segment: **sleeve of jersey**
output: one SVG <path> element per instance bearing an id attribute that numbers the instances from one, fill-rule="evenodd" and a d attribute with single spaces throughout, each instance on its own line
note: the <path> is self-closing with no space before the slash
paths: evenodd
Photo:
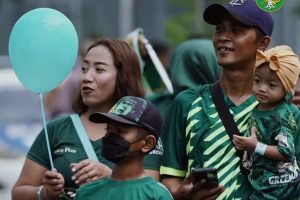
<path id="1" fill-rule="evenodd" d="M 277 148 L 280 153 L 289 161 L 291 162 L 292 161 L 296 158 L 298 166 L 299 166 L 300 153 L 300 147 L 299 149 L 300 143 L 300 136 L 299 138 L 300 132 L 300 112 L 298 108 L 293 104 L 289 104 L 289 108 L 290 108 L 292 114 L 289 116 L 284 117 L 287 119 L 288 123 L 287 125 L 283 125 L 280 132 L 275 138 L 276 141 L 277 139 Z"/>
<path id="2" fill-rule="evenodd" d="M 294 138 L 295 154 L 296 160 L 299 167 L 300 165 L 300 112 L 298 108 L 293 104 L 292 108 L 293 106 L 294 110 L 293 108 L 294 117 L 296 122 L 296 132 L 293 136 Z"/>
<path id="3" fill-rule="evenodd" d="M 159 191 L 155 191 L 157 194 L 158 195 L 154 198 L 157 200 L 173 200 L 173 198 L 170 192 L 169 191 L 162 183 L 158 182 L 157 184 L 158 184 Z"/>
<path id="4" fill-rule="evenodd" d="M 158 200 L 173 200 L 173 198 L 170 192 L 165 191 L 162 195 L 158 196 L 160 197 L 156 199 Z"/>
<path id="5" fill-rule="evenodd" d="M 45 132 L 43 128 L 36 138 L 31 147 L 27 155 L 27 158 L 35 162 L 48 169 L 50 169 L 51 168 L 48 153 L 46 141 Z M 51 129 L 52 131 L 51 125 L 47 124 L 48 130 L 48 135 L 51 135 Z M 50 137 L 49 140 L 50 142 Z"/>
<path id="6" fill-rule="evenodd" d="M 280 132 L 275 138 L 275 139 L 277 142 L 277 148 L 281 155 L 282 155 L 288 160 L 286 161 L 292 162 L 295 157 L 294 158 L 295 152 L 294 141 L 293 134 L 292 130 L 286 127 L 282 127 Z"/>
<path id="7" fill-rule="evenodd" d="M 144 157 L 144 168 L 150 170 L 155 170 L 159 171 L 160 169 L 161 164 L 163 155 L 163 148 L 161 138 L 159 138 L 155 148 L 148 154 Z"/>
<path id="8" fill-rule="evenodd" d="M 186 153 L 186 148 L 187 144 L 185 134 L 186 122 L 186 118 L 188 111 L 190 105 L 196 96 L 196 90 L 186 90 L 178 95 L 173 102 L 166 116 L 165 125 L 165 130 L 162 136 L 162 138 L 164 149 L 164 153 L 163 158 L 162 165 L 160 169 L 160 175 L 169 175 L 179 177 L 185 177 L 187 172 L 188 162 L 188 157 Z"/>
<path id="9" fill-rule="evenodd" d="M 76 191 L 75 200 L 79 200 L 84 198 L 82 198 L 82 194 L 81 190 L 83 189 L 80 188 Z"/>

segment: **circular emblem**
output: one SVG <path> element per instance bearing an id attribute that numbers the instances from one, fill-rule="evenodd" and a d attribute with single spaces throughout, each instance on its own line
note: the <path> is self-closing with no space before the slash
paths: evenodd
<path id="1" fill-rule="evenodd" d="M 285 1 L 286 0 L 256 0 L 256 3 L 259 8 L 267 12 L 273 12 L 278 10 L 284 5 Z"/>

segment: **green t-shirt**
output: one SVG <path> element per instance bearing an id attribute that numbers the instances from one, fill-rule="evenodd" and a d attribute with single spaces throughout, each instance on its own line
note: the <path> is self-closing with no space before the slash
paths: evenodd
<path id="1" fill-rule="evenodd" d="M 106 178 L 87 184 L 83 186 L 77 191 L 75 200 L 80 200 L 82 199 L 87 200 L 94 200 L 98 199 L 105 200 L 171 200 L 173 199 L 167 188 L 157 181 L 151 178 L 152 177 L 147 177 L 140 179 L 124 181 L 115 181 L 107 177 Z"/>
<path id="2" fill-rule="evenodd" d="M 297 127 L 293 112 L 293 104 L 283 103 L 271 110 L 262 111 L 254 109 L 249 120 L 249 126 L 247 135 L 250 135 L 251 127 L 256 127 L 257 131 L 256 133 L 258 141 L 268 145 L 277 146 L 278 151 L 286 158 L 287 162 L 272 160 L 254 153 L 249 153 L 245 152 L 247 156 L 244 156 L 243 161 L 245 158 L 244 166 L 250 170 L 250 173 L 248 179 L 254 190 L 248 199 L 253 199 L 258 200 L 263 199 L 270 200 L 285 199 L 298 199 L 300 191 L 300 185 L 290 185 L 289 183 L 299 175 L 300 171 L 296 160 L 295 153 L 294 137 L 297 131 Z"/>
<path id="3" fill-rule="evenodd" d="M 176 97 L 169 111 L 166 122 L 166 132 L 163 136 L 164 151 L 164 156 L 160 172 L 163 175 L 169 175 L 179 177 L 186 177 L 192 168 L 196 168 L 213 167 L 217 169 L 218 173 L 219 183 L 225 186 L 225 190 L 218 198 L 218 200 L 225 199 L 247 199 L 251 189 L 248 183 L 246 176 L 241 173 L 240 168 L 240 159 L 232 142 L 227 134 L 215 107 L 212 100 L 210 90 L 212 85 L 203 85 L 196 88 L 184 91 Z M 250 116 L 250 112 L 257 104 L 254 96 L 250 97 L 238 107 L 225 95 L 224 100 L 230 111 L 234 115 L 234 119 L 241 134 L 245 134 L 247 130 L 247 120 Z"/>
<path id="4" fill-rule="evenodd" d="M 79 188 L 71 178 L 73 174 L 70 167 L 70 163 L 77 163 L 88 158 L 77 133 L 70 116 L 64 116 L 52 121 L 47 124 L 49 140 L 52 156 L 54 166 L 60 174 L 61 173 L 64 177 L 65 183 L 65 187 Z M 36 138 L 27 155 L 27 158 L 43 166 L 48 169 L 51 169 L 48 154 L 44 130 L 42 130 Z M 163 149 L 162 145 L 161 140 L 159 140 L 155 149 L 145 156 L 144 161 L 144 165 L 145 169 L 159 170 L 163 153 Z M 111 168 L 112 168 L 114 164 L 102 157 L 101 153 L 102 139 L 94 141 L 90 140 L 93 147 L 98 158 L 99 162 L 104 164 Z"/>

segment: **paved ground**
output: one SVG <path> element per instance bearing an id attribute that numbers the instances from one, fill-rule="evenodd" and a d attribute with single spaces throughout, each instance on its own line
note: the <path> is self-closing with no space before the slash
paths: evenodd
<path id="1" fill-rule="evenodd" d="M 0 157 L 0 183 L 5 187 L 1 189 L 0 190 L 0 199 L 3 200 L 11 200 L 11 189 L 13 185 L 18 177 L 21 171 L 25 157 L 11 158 L 4 158 Z"/>

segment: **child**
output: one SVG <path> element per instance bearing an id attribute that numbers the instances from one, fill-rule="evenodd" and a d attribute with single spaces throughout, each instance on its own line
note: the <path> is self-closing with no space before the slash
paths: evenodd
<path id="1" fill-rule="evenodd" d="M 145 174 L 143 163 L 143 157 L 155 147 L 157 140 L 162 131 L 163 122 L 161 114 L 155 106 L 148 101 L 138 97 L 126 96 L 119 100 L 109 113 L 95 113 L 91 115 L 89 119 L 93 122 L 100 123 L 107 123 L 107 132 L 103 139 L 102 146 L 102 155 L 108 160 L 115 163 L 111 176 L 85 185 L 79 189 L 76 195 L 76 199 L 92 200 L 96 199 L 107 200 L 134 200 L 141 199 L 145 200 L 149 199 L 153 200 L 158 199 L 164 200 L 173 199 L 168 190 L 160 183 Z"/>
<path id="2" fill-rule="evenodd" d="M 257 100 L 259 102 L 252 112 L 249 122 L 249 127 L 251 135 L 248 137 L 244 137 L 235 135 L 233 140 L 238 150 L 248 151 L 244 157 L 244 167 L 249 169 L 248 179 L 254 190 L 248 199 L 268 199 L 272 200 L 279 199 L 298 199 L 300 186 L 292 183 L 299 175 L 299 168 L 296 160 L 295 153 L 294 138 L 297 128 L 294 114 L 298 111 L 295 105 L 290 103 L 299 74 L 300 70 L 300 64 L 299 59 L 289 46 L 278 46 L 264 52 L 258 51 L 255 67 L 254 81 L 253 90 Z"/>

